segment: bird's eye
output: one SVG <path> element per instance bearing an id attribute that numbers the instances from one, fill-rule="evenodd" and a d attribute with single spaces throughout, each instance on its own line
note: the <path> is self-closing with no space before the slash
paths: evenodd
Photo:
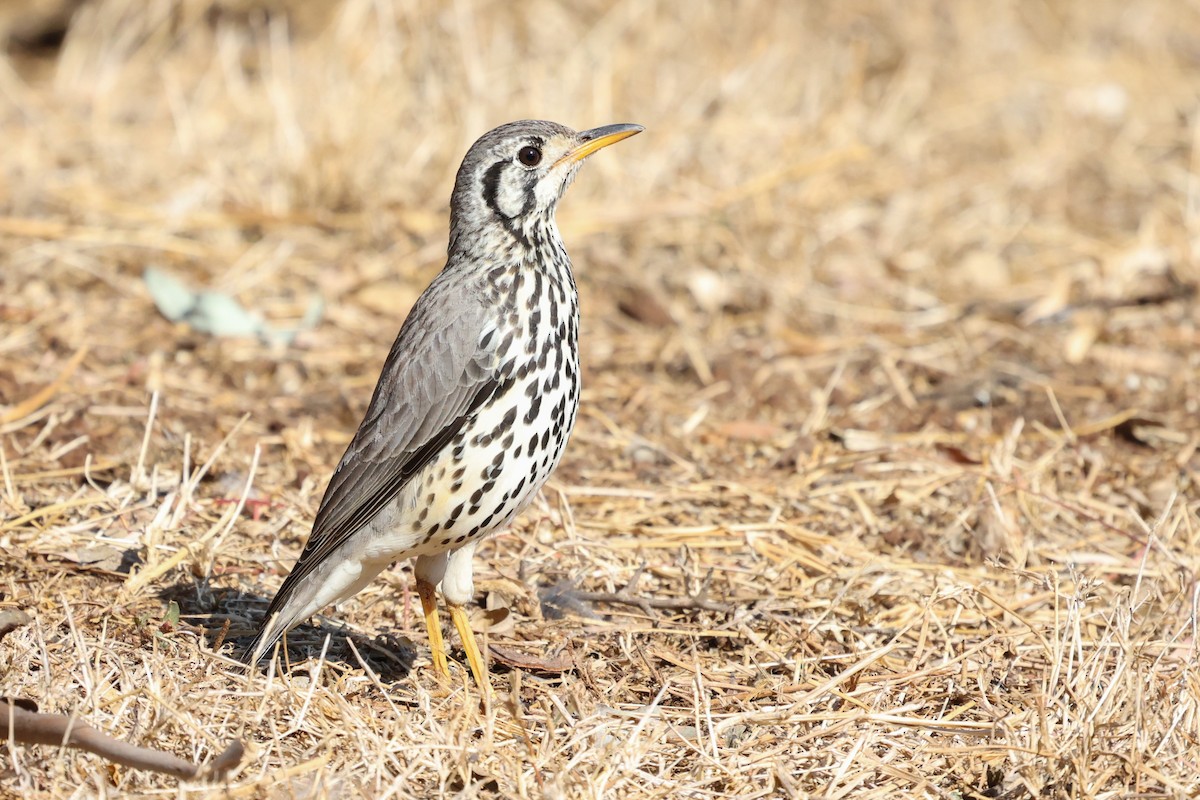
<path id="1" fill-rule="evenodd" d="M 542 151 L 537 147 L 531 145 L 527 145 L 520 150 L 518 154 L 518 159 L 520 163 L 526 166 L 531 167 L 537 166 L 542 160 Z"/>

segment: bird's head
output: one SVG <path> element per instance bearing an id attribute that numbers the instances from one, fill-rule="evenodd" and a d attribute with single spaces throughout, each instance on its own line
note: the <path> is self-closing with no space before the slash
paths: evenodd
<path id="1" fill-rule="evenodd" d="M 643 127 L 633 124 L 615 124 L 578 132 L 554 122 L 535 120 L 523 120 L 503 125 L 483 135 L 470 148 L 458 172 L 451 203 L 451 250 L 457 238 L 479 233 L 496 226 L 518 235 L 540 220 L 551 220 L 558 201 L 573 179 L 582 161 L 596 151 L 641 132 Z"/>

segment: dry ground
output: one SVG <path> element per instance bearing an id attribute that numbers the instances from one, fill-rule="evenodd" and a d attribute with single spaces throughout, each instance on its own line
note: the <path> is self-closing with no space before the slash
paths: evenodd
<path id="1" fill-rule="evenodd" d="M 114 0 L 83 5 L 58 42 L 53 4 L 0 3 L 0 330 L 0 611 L 21 609 L 33 618 L 0 641 L 0 691 L 79 718 L 118 738 L 203 762 L 236 737 L 249 747 L 242 767 L 223 784 L 183 783 L 51 746 L 2 747 L 0 792 L 24 796 L 345 797 L 1186 797 L 1200 791 L 1200 689 L 1196 633 L 1200 544 L 1199 312 L 1200 7 L 1194 2 L 599 2 L 242 2 Z M 494 703 L 484 711 L 461 668 L 449 687 L 432 676 L 406 565 L 292 637 L 292 671 L 248 674 L 233 660 L 303 542 L 326 478 L 363 411 L 383 356 L 410 303 L 441 266 L 452 173 L 472 138 L 498 123 L 532 115 L 580 126 L 636 120 L 647 132 L 591 160 L 560 214 L 584 301 L 585 402 L 570 451 L 541 503 L 479 551 L 476 622 L 493 646 Z M 231 294 L 279 326 L 296 322 L 314 295 L 325 301 L 324 319 L 289 346 L 210 337 L 162 318 L 140 278 L 147 265 Z"/>

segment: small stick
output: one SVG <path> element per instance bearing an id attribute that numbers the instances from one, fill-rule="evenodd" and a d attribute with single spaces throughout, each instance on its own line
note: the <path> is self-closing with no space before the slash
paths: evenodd
<path id="1" fill-rule="evenodd" d="M 50 401 L 72 375 L 89 351 L 89 346 L 85 344 L 76 351 L 67 362 L 56 378 L 39 391 L 25 400 L 4 410 L 0 415 L 0 423 L 6 424 L 20 419 L 34 412 Z"/>
<path id="2" fill-rule="evenodd" d="M 178 778 L 195 778 L 202 775 L 218 779 L 222 778 L 239 764 L 244 754 L 244 745 L 236 739 L 205 768 L 162 751 L 136 746 L 109 736 L 67 715 L 39 713 L 28 708 L 32 703 L 0 697 L 0 730 L 6 740 L 22 744 L 36 744 L 71 747 L 93 753 L 107 760 L 127 767 L 169 774 Z"/>
<path id="3" fill-rule="evenodd" d="M 708 593 L 712 578 L 712 570 L 707 574 L 700 588 L 691 596 L 679 598 L 647 598 L 634 595 L 633 590 L 644 571 L 646 564 L 641 564 L 623 588 L 616 592 L 596 592 L 578 591 L 573 593 L 578 599 L 588 602 L 599 602 L 628 605 L 637 607 L 649 617 L 654 617 L 652 609 L 677 610 L 686 610 L 697 609 L 722 613 L 728 613 L 733 609 L 730 605 L 719 603 L 710 599 Z"/>

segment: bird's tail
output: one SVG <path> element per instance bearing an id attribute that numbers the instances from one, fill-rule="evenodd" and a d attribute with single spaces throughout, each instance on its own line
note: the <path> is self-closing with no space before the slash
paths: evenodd
<path id="1" fill-rule="evenodd" d="M 280 615 L 277 613 L 267 615 L 244 655 L 246 664 L 251 667 L 255 667 L 274 646 L 281 637 L 285 630 L 280 623 Z"/>
<path id="2" fill-rule="evenodd" d="M 247 651 L 246 663 L 253 666 L 260 662 L 284 633 L 327 606 L 351 597 L 367 585 L 391 562 L 387 559 L 372 560 L 342 559 L 331 563 L 328 568 L 302 573 L 294 569 L 285 580 L 270 604 L 260 628 Z"/>
<path id="3" fill-rule="evenodd" d="M 245 653 L 245 662 L 252 667 L 257 665 L 271 650 L 286 632 L 319 609 L 323 598 L 313 598 L 313 582 L 302 578 L 297 572 L 289 574 L 269 605 L 265 615 L 255 636 Z"/>

